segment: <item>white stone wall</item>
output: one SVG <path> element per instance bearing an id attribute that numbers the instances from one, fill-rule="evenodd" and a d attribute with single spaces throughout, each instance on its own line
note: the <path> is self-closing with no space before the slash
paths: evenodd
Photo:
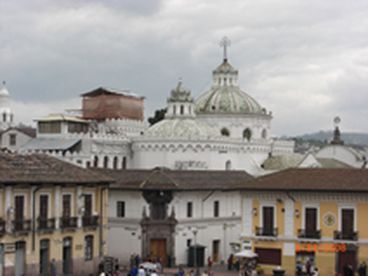
<path id="1" fill-rule="evenodd" d="M 187 241 L 189 238 L 194 245 L 194 240 L 193 229 L 197 229 L 197 243 L 206 246 L 206 258 L 212 254 L 212 245 L 214 240 L 219 240 L 220 244 L 219 261 L 226 260 L 228 256 L 232 251 L 230 244 L 239 242 L 240 236 L 240 223 L 241 219 L 240 196 L 240 192 L 218 192 L 205 191 L 201 192 L 185 192 L 175 193 L 173 200 L 167 209 L 170 215 L 172 208 L 174 208 L 178 222 L 176 229 L 175 246 L 176 264 L 187 264 Z M 141 254 L 141 229 L 139 224 L 142 217 L 142 210 L 145 205 L 147 209 L 147 215 L 149 209 L 140 192 L 128 191 L 111 190 L 109 194 L 109 230 L 108 249 L 109 255 L 119 258 L 122 263 L 128 263 L 130 254 L 135 253 Z M 116 218 L 116 201 L 125 201 L 126 211 L 126 218 Z M 187 204 L 190 200 L 193 204 L 193 217 L 187 218 Z M 220 203 L 219 210 L 219 217 L 214 217 L 214 203 L 217 199 Z"/>
<path id="2" fill-rule="evenodd" d="M 329 158 L 338 160 L 344 163 L 354 167 L 359 168 L 361 167 L 363 163 L 360 159 L 358 155 L 348 147 L 347 146 L 339 145 L 330 145 L 323 148 L 319 151 L 317 152 L 316 157 L 319 158 Z"/>

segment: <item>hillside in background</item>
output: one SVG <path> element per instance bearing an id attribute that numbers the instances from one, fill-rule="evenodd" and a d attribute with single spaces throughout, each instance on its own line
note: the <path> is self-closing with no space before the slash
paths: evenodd
<path id="1" fill-rule="evenodd" d="M 331 131 L 319 131 L 319 132 L 308 134 L 306 134 L 294 137 L 293 139 L 295 139 L 297 143 L 300 141 L 309 142 L 312 144 L 317 145 L 319 146 L 329 142 L 332 138 L 333 136 L 333 132 Z M 361 145 L 368 146 L 368 133 L 364 133 L 344 132 L 341 135 L 343 141 L 347 144 Z"/>

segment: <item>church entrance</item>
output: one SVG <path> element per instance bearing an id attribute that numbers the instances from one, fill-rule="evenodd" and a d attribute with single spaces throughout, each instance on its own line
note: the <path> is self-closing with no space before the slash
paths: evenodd
<path id="1" fill-rule="evenodd" d="M 219 261 L 219 257 L 220 245 L 220 240 L 213 240 L 212 245 L 212 259 L 214 263 L 215 261 L 215 263 Z"/>
<path id="2" fill-rule="evenodd" d="M 166 264 L 167 262 L 167 256 L 166 243 L 166 239 L 151 239 L 150 244 L 150 253 L 152 260 L 156 260 L 159 258 L 161 261 L 161 263 Z"/>

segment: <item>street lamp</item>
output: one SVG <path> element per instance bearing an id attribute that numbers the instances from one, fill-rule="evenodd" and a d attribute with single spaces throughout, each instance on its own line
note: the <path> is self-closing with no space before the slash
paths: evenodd
<path id="1" fill-rule="evenodd" d="M 197 263 L 197 242 L 196 238 L 198 231 L 198 230 L 194 228 L 192 231 L 192 232 L 194 236 L 194 255 L 193 253 L 194 261 L 195 275 L 197 276 L 199 275 Z"/>

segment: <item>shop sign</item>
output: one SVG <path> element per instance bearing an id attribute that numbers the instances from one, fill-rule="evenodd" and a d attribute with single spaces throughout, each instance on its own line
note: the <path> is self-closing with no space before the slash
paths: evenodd
<path id="1" fill-rule="evenodd" d="M 323 243 L 319 244 L 315 243 L 300 243 L 296 244 L 295 249 L 297 253 L 302 251 L 305 252 L 329 252 L 333 253 L 340 252 L 346 252 L 347 250 L 347 245 L 343 243 Z"/>

